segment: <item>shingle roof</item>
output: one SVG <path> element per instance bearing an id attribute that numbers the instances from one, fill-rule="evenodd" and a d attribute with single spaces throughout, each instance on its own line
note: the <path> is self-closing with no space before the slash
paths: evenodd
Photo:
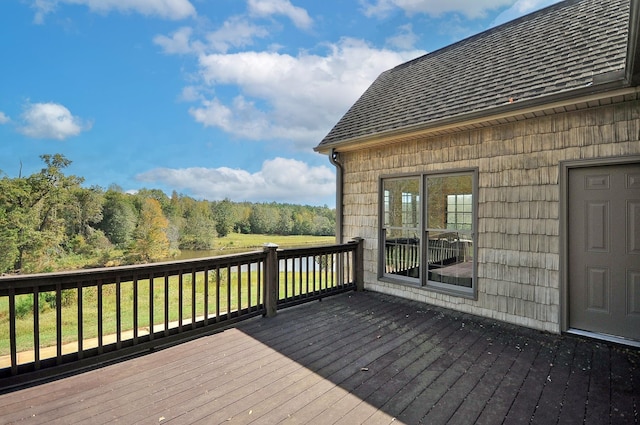
<path id="1" fill-rule="evenodd" d="M 594 76 L 615 71 L 623 71 L 625 67 L 629 19 L 629 0 L 567 0 L 484 32 L 398 66 L 381 74 L 320 143 L 317 149 L 344 141 L 440 120 L 455 115 L 486 111 L 513 101 L 518 102 L 577 89 L 594 84 Z"/>

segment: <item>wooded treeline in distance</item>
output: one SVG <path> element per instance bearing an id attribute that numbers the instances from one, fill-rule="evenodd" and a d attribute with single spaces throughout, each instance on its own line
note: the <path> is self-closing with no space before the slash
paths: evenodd
<path id="1" fill-rule="evenodd" d="M 176 255 L 180 249 L 199 250 L 213 249 L 216 238 L 225 236 L 231 232 L 253 234 L 330 236 L 335 234 L 335 211 L 331 208 L 288 204 L 198 200 L 173 192 L 170 197 L 159 189 L 143 189 L 134 194 L 125 193 L 120 187 L 112 186 L 105 190 L 99 187 L 83 188 L 83 177 L 63 174 L 72 161 L 59 154 L 41 156 L 45 166 L 42 170 L 27 177 L 0 177 L 0 273 L 19 271 L 25 273 L 51 271 L 80 264 L 94 267 L 155 261 Z"/>

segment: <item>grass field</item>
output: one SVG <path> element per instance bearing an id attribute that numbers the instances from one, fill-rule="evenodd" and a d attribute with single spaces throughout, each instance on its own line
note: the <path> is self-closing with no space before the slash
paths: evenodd
<path id="1" fill-rule="evenodd" d="M 282 247 L 289 247 L 310 246 L 331 244 L 335 244 L 335 236 L 329 236 L 290 235 L 289 236 L 269 235 L 244 234 L 232 233 L 222 238 L 215 239 L 215 249 L 226 248 L 231 248 L 235 249 L 244 248 L 260 248 L 267 243 L 274 243 Z"/>

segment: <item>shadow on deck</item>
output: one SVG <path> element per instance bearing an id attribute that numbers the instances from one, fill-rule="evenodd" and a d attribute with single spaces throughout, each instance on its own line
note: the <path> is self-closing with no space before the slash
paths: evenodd
<path id="1" fill-rule="evenodd" d="M 271 319 L 254 318 L 219 333 L 99 369 L 0 396 L 0 423 L 102 423 L 116 420 L 128 424 L 250 423 L 254 424 L 295 423 L 385 424 L 558 423 L 626 424 L 640 422 L 640 351 L 568 336 L 551 335 L 388 296 L 368 292 L 342 294 L 317 302 L 283 310 Z"/>

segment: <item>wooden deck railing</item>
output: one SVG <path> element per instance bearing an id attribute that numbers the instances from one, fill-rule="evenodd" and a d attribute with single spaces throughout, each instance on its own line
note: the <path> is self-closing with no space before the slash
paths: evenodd
<path id="1" fill-rule="evenodd" d="M 216 331 L 237 321 L 258 315 L 273 316 L 278 309 L 345 291 L 356 289 L 362 285 L 362 240 L 357 240 L 352 243 L 299 249 L 279 249 L 274 245 L 265 246 L 263 251 L 202 259 L 44 274 L 0 277 L 0 390 L 56 375 L 70 372 L 170 345 Z"/>

